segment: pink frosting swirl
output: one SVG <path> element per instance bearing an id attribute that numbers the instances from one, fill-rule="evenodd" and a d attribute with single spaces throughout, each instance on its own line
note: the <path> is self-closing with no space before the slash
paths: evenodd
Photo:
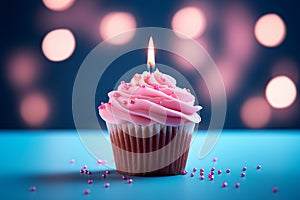
<path id="1" fill-rule="evenodd" d="M 109 92 L 109 103 L 102 103 L 99 107 L 99 115 L 107 122 L 113 124 L 121 124 L 132 123 L 142 125 L 148 125 L 158 123 L 158 124 L 175 125 L 187 122 L 199 123 L 201 119 L 197 112 L 203 107 L 199 106 L 194 106 L 195 97 L 191 94 L 189 90 L 176 87 L 176 80 L 172 77 L 156 70 L 155 72 L 151 74 L 145 71 L 141 74 L 135 74 L 130 83 L 126 83 L 122 81 L 118 88 L 118 90 Z"/>

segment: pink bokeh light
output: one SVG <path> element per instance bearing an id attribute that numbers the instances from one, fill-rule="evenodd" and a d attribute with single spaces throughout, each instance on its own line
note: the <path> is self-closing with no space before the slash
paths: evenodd
<path id="1" fill-rule="evenodd" d="M 222 55 L 223 58 L 226 57 L 236 64 L 236 66 L 241 68 L 245 67 L 247 63 L 253 59 L 255 51 L 255 39 L 252 32 L 253 28 L 252 23 L 252 15 L 249 9 L 245 5 L 237 4 L 233 4 L 224 8 L 224 15 L 222 19 L 223 34 L 223 38 Z"/>
<path id="2" fill-rule="evenodd" d="M 112 44 L 119 45 L 129 42 L 134 36 L 134 31 L 130 34 L 119 35 L 119 34 L 135 29 L 137 25 L 136 22 L 135 18 L 132 14 L 125 12 L 111 12 L 104 16 L 100 23 L 99 28 L 100 35 L 104 41 L 105 40 L 115 36 L 119 36 L 109 40 Z"/>
<path id="3" fill-rule="evenodd" d="M 188 37 L 192 38 L 196 38 L 201 36 L 204 32 L 206 28 L 207 20 L 206 22 L 206 17 L 204 13 L 200 8 L 193 6 L 189 6 L 180 9 L 174 14 L 171 25 L 173 30 L 182 34 L 183 34 Z"/>
<path id="4" fill-rule="evenodd" d="M 240 114 L 243 122 L 247 127 L 252 128 L 262 128 L 267 125 L 271 118 L 271 109 L 265 98 L 261 97 L 252 97 L 247 100 L 246 100 L 242 106 Z"/>
<path id="5" fill-rule="evenodd" d="M 38 78 L 39 78 L 42 71 L 42 65 L 38 53 L 33 50 L 29 48 L 24 48 L 13 51 L 8 57 L 6 63 L 7 78 L 11 85 L 17 89 L 25 89 L 29 88 L 34 85 Z"/>
<path id="6" fill-rule="evenodd" d="M 178 52 L 184 52 L 188 57 L 189 58 L 184 58 L 179 55 L 175 55 L 173 56 L 174 60 L 178 65 L 186 70 L 190 70 L 194 69 L 194 65 L 193 67 L 187 60 L 192 60 L 199 64 L 204 62 L 207 58 L 198 52 L 198 47 L 189 43 L 184 42 L 180 42 L 177 40 L 171 40 L 169 41 L 173 49 Z M 201 38 L 199 42 L 198 40 L 198 44 L 206 51 L 210 48 L 210 46 L 209 42 L 205 38 Z"/>
<path id="7" fill-rule="evenodd" d="M 50 112 L 50 103 L 47 97 L 42 93 L 38 92 L 34 92 L 27 95 L 21 100 L 20 107 L 20 114 L 22 118 L 26 124 L 32 127 L 38 127 L 42 125 L 48 119 Z"/>

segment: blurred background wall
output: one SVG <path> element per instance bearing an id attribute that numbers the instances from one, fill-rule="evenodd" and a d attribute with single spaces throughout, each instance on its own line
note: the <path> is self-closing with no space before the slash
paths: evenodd
<path id="1" fill-rule="evenodd" d="M 140 27 L 163 27 L 182 32 L 196 40 L 206 49 L 217 65 L 223 78 L 226 90 L 228 107 L 225 128 L 232 129 L 257 128 L 275 128 L 300 129 L 299 87 L 300 52 L 299 48 L 300 22 L 299 3 L 295 1 L 274 1 L 246 0 L 234 1 L 200 0 L 196 1 L 186 0 L 163 1 L 159 0 L 144 1 L 122 0 L 42 0 L 22 1 L 12 0 L 1 3 L 1 44 L 0 53 L 1 71 L 0 85 L 1 89 L 0 118 L 0 129 L 75 129 L 72 114 L 72 90 L 77 71 L 88 53 L 100 42 L 112 36 L 128 30 Z M 208 127 L 210 116 L 210 98 L 203 80 L 193 75 L 193 67 L 184 60 L 169 53 L 157 50 L 157 62 L 172 66 L 185 75 L 192 85 L 199 102 L 204 108 L 201 114 L 203 119 L 200 128 L 204 129 Z M 106 72 L 110 79 L 102 79 L 100 84 L 105 90 L 97 92 L 95 102 L 108 101 L 107 92 L 111 90 L 121 76 L 132 67 L 146 62 L 145 50 L 131 52 L 122 56 L 113 63 Z M 126 38 L 113 45 L 120 45 L 130 42 L 131 38 Z M 189 47 L 180 46 L 193 55 L 198 56 Z M 103 122 L 99 117 L 99 123 Z"/>

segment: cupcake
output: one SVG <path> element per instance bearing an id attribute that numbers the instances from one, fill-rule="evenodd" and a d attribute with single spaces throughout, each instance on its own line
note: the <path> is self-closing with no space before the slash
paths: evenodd
<path id="1" fill-rule="evenodd" d="M 195 98 L 188 89 L 183 89 L 176 86 L 176 79 L 157 70 L 152 73 L 146 71 L 141 74 L 135 74 L 129 83 L 122 81 L 117 90 L 109 92 L 109 103 L 102 103 L 99 107 L 99 114 L 106 123 L 109 132 L 117 171 L 122 174 L 142 176 L 158 176 L 179 174 L 184 171 L 188 155 L 191 140 L 195 125 L 201 121 L 201 119 L 197 112 L 201 109 L 201 106 L 194 106 Z"/>

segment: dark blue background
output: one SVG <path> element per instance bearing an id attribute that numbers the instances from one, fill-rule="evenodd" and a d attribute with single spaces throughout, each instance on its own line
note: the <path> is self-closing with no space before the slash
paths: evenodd
<path id="1" fill-rule="evenodd" d="M 5 129 L 16 129 L 29 128 L 20 117 L 18 103 L 19 94 L 15 92 L 7 80 L 5 65 L 5 60 L 11 51 L 18 47 L 27 46 L 37 50 L 42 58 L 45 70 L 43 76 L 39 81 L 35 88 L 50 94 L 53 104 L 50 118 L 39 128 L 70 129 L 74 128 L 72 113 L 72 89 L 76 74 L 82 62 L 87 55 L 97 44 L 89 41 L 85 36 L 75 30 L 72 30 L 76 36 L 76 48 L 74 54 L 66 61 L 55 63 L 48 60 L 44 57 L 40 49 L 42 39 L 47 32 L 55 28 L 62 28 L 60 27 L 51 27 L 47 30 L 39 29 L 36 19 L 38 12 L 47 10 L 41 0 L 27 1 L 10 0 L 1 3 L 1 28 L 0 37 L 1 41 L 0 56 L 1 62 L 0 81 L 1 95 L 0 108 L 1 112 L 0 119 L 0 128 Z M 252 67 L 242 86 L 228 102 L 228 110 L 225 124 L 225 128 L 246 128 L 240 118 L 240 108 L 242 103 L 252 94 L 258 91 L 262 91 L 265 86 L 266 80 L 270 80 L 269 73 L 271 69 L 268 67 L 273 60 L 280 56 L 293 58 L 300 65 L 300 53 L 299 48 L 300 22 L 299 3 L 296 1 L 258 1 L 260 0 L 250 1 L 236 1 L 250 8 L 256 19 L 263 14 L 272 12 L 280 14 L 287 26 L 287 35 L 284 42 L 280 46 L 271 49 L 260 46 L 260 55 L 248 65 L 257 66 L 266 66 L 264 67 Z M 101 0 L 95 1 L 99 7 L 99 12 L 122 11 L 131 12 L 136 18 L 138 27 L 145 27 L 149 26 L 171 28 L 170 23 L 172 16 L 177 10 L 191 2 L 198 2 L 196 1 L 189 1 L 185 2 L 177 0 L 167 1 L 155 0 L 147 1 L 117 0 Z M 127 54 L 115 61 L 106 73 L 109 74 L 114 73 L 114 78 L 108 81 L 102 80 L 102 85 L 109 91 L 121 75 L 132 66 L 140 65 L 145 62 L 145 52 L 140 51 L 136 51 Z M 299 117 L 300 111 L 296 111 L 296 115 L 285 123 L 281 124 L 272 121 L 264 128 L 283 128 L 296 129 L 300 128 L 300 121 Z M 222 11 L 224 6 L 235 1 L 197 1 L 209 3 L 214 9 Z M 174 64 L 170 62 L 168 52 L 157 51 L 157 61 L 161 63 Z M 210 114 L 209 109 L 204 109 L 201 115 L 203 119 L 202 128 L 208 127 Z M 102 94 L 97 94 L 96 102 L 107 101 L 106 93 Z M 220 38 L 217 29 L 211 36 L 215 42 L 216 47 Z M 191 73 L 180 71 L 188 76 L 192 83 L 196 84 Z M 252 85 L 253 81 L 257 83 Z M 201 104 L 201 96 L 199 100 Z M 298 99 L 295 103 L 299 103 Z"/>

